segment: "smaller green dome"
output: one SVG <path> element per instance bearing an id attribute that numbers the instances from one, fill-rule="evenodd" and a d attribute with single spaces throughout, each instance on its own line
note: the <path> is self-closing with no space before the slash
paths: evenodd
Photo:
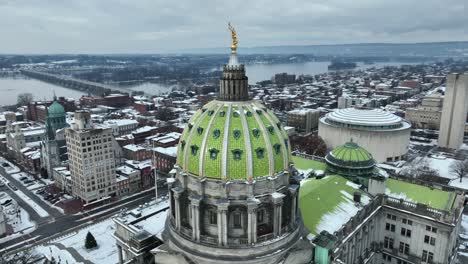
<path id="1" fill-rule="evenodd" d="M 54 100 L 54 101 L 48 108 L 48 116 L 51 117 L 60 117 L 65 116 L 65 112 L 64 108 L 61 104 L 56 101 L 58 100 Z"/>
<path id="2" fill-rule="evenodd" d="M 371 175 L 374 171 L 375 165 L 375 161 L 372 156 L 368 151 L 361 147 L 357 144 L 351 141 L 346 143 L 345 144 L 334 149 L 327 154 L 325 158 L 327 165 L 327 169 L 328 171 L 346 176 L 367 176 Z"/>

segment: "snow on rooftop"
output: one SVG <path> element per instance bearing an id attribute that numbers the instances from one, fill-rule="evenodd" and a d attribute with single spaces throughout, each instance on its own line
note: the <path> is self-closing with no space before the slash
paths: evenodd
<path id="1" fill-rule="evenodd" d="M 156 153 L 157 152 L 170 156 L 175 157 L 177 156 L 177 146 L 173 146 L 171 147 L 164 148 L 162 147 L 157 147 L 153 149 Z"/>
<path id="2" fill-rule="evenodd" d="M 335 122 L 340 123 L 356 125 L 371 126 L 375 127 L 395 125 L 402 123 L 402 118 L 388 112 L 377 109 L 368 110 L 351 108 L 344 109 L 339 109 L 326 115 L 327 119 Z"/>

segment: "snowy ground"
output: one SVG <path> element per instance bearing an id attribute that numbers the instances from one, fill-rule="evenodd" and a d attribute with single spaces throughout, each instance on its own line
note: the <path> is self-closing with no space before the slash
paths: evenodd
<path id="1" fill-rule="evenodd" d="M 69 263 L 82 263 L 83 259 L 96 263 L 117 263 L 118 261 L 116 242 L 112 236 L 115 227 L 112 219 L 107 219 L 107 220 L 85 228 L 79 231 L 66 236 L 63 238 L 49 242 L 45 245 L 40 246 L 34 249 L 35 253 L 42 254 L 50 260 L 53 256 L 57 261 L 59 258 L 63 261 L 60 263 L 66 263 L 65 260 Z M 96 240 L 99 248 L 89 251 L 84 248 L 85 238 L 89 230 L 92 233 Z"/>
<path id="2" fill-rule="evenodd" d="M 103 221 L 86 227 L 78 231 L 66 235 L 62 238 L 57 239 L 35 248 L 34 252 L 38 254 L 43 254 L 49 261 L 53 256 L 56 260 L 61 259 L 61 263 L 82 263 L 86 261 L 99 264 L 118 263 L 118 254 L 115 240 L 112 235 L 115 230 L 115 225 L 111 218 Z M 138 223 L 137 227 L 141 227 L 151 233 L 156 235 L 160 233 L 164 226 L 167 210 Z M 146 207 L 133 210 L 141 210 L 142 215 L 159 210 L 168 206 L 167 201 L 156 204 L 150 204 Z M 84 248 L 85 238 L 89 230 L 95 238 L 99 248 L 89 251 Z M 129 218 L 132 215 L 128 214 Z"/>
<path id="3" fill-rule="evenodd" d="M 27 211 L 17 205 L 16 201 L 7 194 L 2 192 L 0 195 L 0 204 L 9 199 L 13 200 L 10 205 L 3 207 L 7 222 L 8 225 L 12 227 L 13 233 L 22 232 L 32 232 L 36 227 L 35 222 L 31 221 L 29 215 Z"/>

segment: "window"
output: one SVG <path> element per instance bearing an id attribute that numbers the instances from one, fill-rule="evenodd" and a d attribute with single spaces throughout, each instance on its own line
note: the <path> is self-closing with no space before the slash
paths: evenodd
<path id="1" fill-rule="evenodd" d="M 409 246 L 410 245 L 402 242 L 400 242 L 399 247 L 399 252 L 405 254 L 405 255 L 409 255 L 409 250 L 410 250 Z"/>
<path id="2" fill-rule="evenodd" d="M 235 139 L 239 139 L 241 135 L 241 131 L 238 129 L 234 129 L 233 134 Z"/>
<path id="3" fill-rule="evenodd" d="M 255 150 L 257 155 L 257 158 L 260 159 L 264 157 L 264 155 L 265 149 L 260 147 Z"/>
<path id="4" fill-rule="evenodd" d="M 388 231 L 395 232 L 395 226 L 394 224 L 386 223 L 386 225 L 385 229 Z"/>
<path id="5" fill-rule="evenodd" d="M 412 220 L 406 219 L 407 218 L 403 218 L 402 221 L 403 224 L 412 225 Z"/>
<path id="6" fill-rule="evenodd" d="M 255 138 L 259 138 L 260 134 L 260 133 L 259 129 L 255 128 L 251 130 L 253 131 L 252 132 Z"/>
<path id="7" fill-rule="evenodd" d="M 277 143 L 275 145 L 274 143 L 274 147 L 273 145 L 276 154 L 279 154 L 281 151 L 281 145 Z"/>
<path id="8" fill-rule="evenodd" d="M 234 212 L 233 218 L 233 222 L 235 223 L 233 223 L 235 228 L 240 228 L 242 227 L 241 222 L 241 214 L 240 212 L 236 212 L 235 214 Z"/>
<path id="9" fill-rule="evenodd" d="M 410 229 L 402 228 L 401 229 L 401 234 L 402 236 L 411 237 L 411 231 Z"/>
<path id="10" fill-rule="evenodd" d="M 214 210 L 210 210 L 208 211 L 209 213 L 209 223 L 212 224 L 217 224 L 217 214 Z"/>
<path id="11" fill-rule="evenodd" d="M 435 245 L 435 238 L 433 237 L 431 237 L 427 235 L 425 235 L 424 239 L 424 243 L 432 245 Z"/>
<path id="12" fill-rule="evenodd" d="M 387 219 L 394 220 L 395 221 L 396 220 L 396 216 L 391 214 L 387 214 Z"/>
<path id="13" fill-rule="evenodd" d="M 394 241 L 394 239 L 387 237 L 385 237 L 384 240 L 384 248 L 393 249 Z"/>
<path id="14" fill-rule="evenodd" d="M 437 233 L 437 228 L 427 225 L 426 227 L 426 231 L 432 232 L 433 233 Z"/>
<path id="15" fill-rule="evenodd" d="M 219 150 L 215 149 L 216 148 L 212 148 L 209 150 L 210 156 L 210 158 L 214 160 L 218 158 L 217 157 Z"/>
<path id="16" fill-rule="evenodd" d="M 234 149 L 236 150 L 232 150 L 233 155 L 233 159 L 236 160 L 241 160 L 241 158 L 242 150 L 238 149 Z"/>
<path id="17" fill-rule="evenodd" d="M 263 210 L 259 210 L 257 214 L 257 223 L 263 223 L 264 219 L 264 215 L 265 211 Z"/>

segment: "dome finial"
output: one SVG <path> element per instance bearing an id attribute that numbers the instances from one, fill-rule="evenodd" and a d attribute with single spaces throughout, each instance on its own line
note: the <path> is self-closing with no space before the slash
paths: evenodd
<path id="1" fill-rule="evenodd" d="M 230 22 L 228 22 L 228 27 L 231 32 L 232 40 L 231 50 L 234 52 L 235 50 L 236 52 L 238 42 L 237 39 L 236 31 L 234 27 L 232 26 Z"/>

